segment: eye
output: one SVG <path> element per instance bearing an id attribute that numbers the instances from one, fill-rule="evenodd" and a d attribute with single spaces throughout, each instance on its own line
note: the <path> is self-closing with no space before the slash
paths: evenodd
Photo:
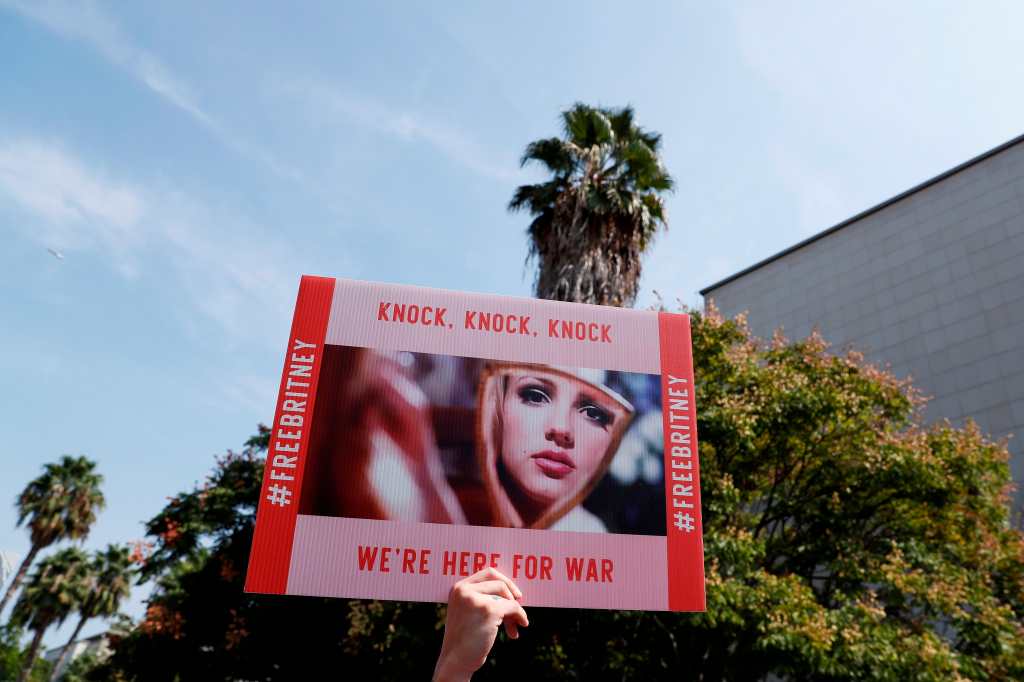
<path id="1" fill-rule="evenodd" d="M 584 415 L 587 419 L 595 423 L 603 428 L 608 426 L 613 420 L 612 416 L 607 410 L 592 404 L 584 404 L 579 407 L 579 412 Z"/>
<path id="2" fill-rule="evenodd" d="M 521 400 L 524 404 L 537 405 L 546 404 L 551 401 L 550 396 L 546 390 L 539 386 L 530 385 L 519 389 L 518 394 Z"/>

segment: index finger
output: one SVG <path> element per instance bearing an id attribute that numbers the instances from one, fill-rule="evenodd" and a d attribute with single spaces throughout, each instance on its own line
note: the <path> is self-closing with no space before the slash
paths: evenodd
<path id="1" fill-rule="evenodd" d="M 512 580 L 493 567 L 488 567 L 481 570 L 465 579 L 465 583 L 476 583 L 494 580 L 499 580 L 504 582 L 512 593 L 517 599 L 521 599 L 523 595 L 521 591 Z"/>

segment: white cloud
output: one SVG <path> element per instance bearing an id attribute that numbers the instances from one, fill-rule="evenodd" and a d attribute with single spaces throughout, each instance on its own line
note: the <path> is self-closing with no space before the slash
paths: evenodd
<path id="1" fill-rule="evenodd" d="M 0 139 L 0 199 L 6 196 L 30 218 L 19 223 L 28 236 L 44 247 L 57 246 L 72 258 L 75 252 L 96 252 L 124 276 L 143 275 L 142 264 L 161 274 L 168 268 L 175 279 L 168 283 L 186 293 L 182 318 L 187 320 L 197 312 L 217 323 L 231 340 L 248 339 L 254 329 L 285 328 L 299 268 L 292 266 L 288 248 L 256 226 L 219 213 L 180 192 L 163 188 L 145 188 L 121 182 L 87 165 L 57 143 L 28 138 L 10 140 Z"/>
<path id="2" fill-rule="evenodd" d="M 1024 77 L 1024 62 L 1017 57 L 1018 26 L 1024 18 L 1024 4 L 1005 1 L 997 11 L 992 3 L 922 2 L 896 3 L 874 0 L 851 3 L 824 3 L 805 0 L 783 0 L 769 3 L 746 0 L 728 5 L 739 55 L 752 75 L 751 101 L 759 103 L 756 124 L 766 129 L 761 186 L 778 193 L 778 209 L 758 220 L 757 249 L 746 266 L 846 219 L 1020 133 L 1020 116 L 1024 103 L 1020 89 L 1004 87 Z"/>
<path id="3" fill-rule="evenodd" d="M 39 214 L 52 223 L 71 224 L 95 219 L 109 225 L 123 236 L 128 236 L 143 211 L 143 202 L 138 192 L 129 186 L 110 182 L 98 174 L 90 172 L 55 145 L 27 139 L 0 142 L 0 183 L 13 198 L 25 207 Z"/>
<path id="4" fill-rule="evenodd" d="M 507 181 L 516 177 L 516 160 L 510 158 L 508 163 L 494 163 L 494 154 L 462 130 L 418 112 L 396 109 L 374 99 L 341 89 L 329 83 L 308 78 L 289 79 L 277 78 L 270 81 L 269 88 L 274 94 L 302 99 L 304 112 L 320 112 L 332 115 L 340 114 L 363 127 L 401 140 L 424 143 L 453 161 L 481 175 L 503 181 Z"/>
<path id="5" fill-rule="evenodd" d="M 146 200 L 136 187 L 111 180 L 100 172 L 86 169 L 77 159 L 65 153 L 58 144 L 31 139 L 0 140 L 0 194 L 6 194 L 24 210 L 42 219 L 32 225 L 31 234 L 42 246 L 63 251 L 86 249 L 101 250 L 109 256 L 117 270 L 129 277 L 137 272 L 134 252 L 143 240 L 138 229 L 140 219 L 146 210 Z"/>
<path id="6" fill-rule="evenodd" d="M 72 2 L 61 0 L 0 0 L 0 5 L 13 9 L 64 37 L 83 41 L 98 51 L 110 62 L 129 71 L 153 91 L 207 126 L 212 122 L 210 116 L 199 107 L 187 85 L 178 80 L 156 56 L 134 44 L 120 29 L 116 23 L 93 2 L 86 0 Z"/>
<path id="7" fill-rule="evenodd" d="M 81 41 L 97 51 L 108 61 L 126 71 L 163 99 L 188 115 L 236 153 L 265 165 L 282 178 L 300 182 L 303 176 L 297 170 L 282 163 L 266 150 L 243 139 L 201 106 L 192 88 L 174 73 L 152 52 L 138 45 L 122 31 L 118 24 L 91 0 L 0 0 L 0 7 L 10 8 L 39 23 L 60 36 Z"/>

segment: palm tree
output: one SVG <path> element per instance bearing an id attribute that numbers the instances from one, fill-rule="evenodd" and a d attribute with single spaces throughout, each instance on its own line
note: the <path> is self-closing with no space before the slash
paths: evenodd
<path id="1" fill-rule="evenodd" d="M 659 156 L 661 136 L 636 126 L 631 106 L 617 109 L 597 108 L 578 103 L 562 114 L 564 136 L 538 140 L 528 144 L 520 164 L 540 163 L 554 176 L 546 182 L 519 186 L 508 206 L 510 211 L 527 210 L 533 218 L 528 230 L 530 238 L 530 257 L 539 261 L 534 291 L 539 298 L 620 306 L 632 305 L 636 297 L 641 271 L 641 257 L 659 228 L 668 226 L 663 194 L 674 186 Z"/>
<path id="2" fill-rule="evenodd" d="M 19 677 L 19 682 L 26 680 L 37 658 L 44 633 L 52 624 L 61 624 L 76 607 L 80 595 L 78 585 L 89 559 L 81 549 L 72 547 L 60 551 L 41 561 L 36 567 L 15 605 L 11 620 L 15 624 L 33 631 L 34 635 Z"/>
<path id="3" fill-rule="evenodd" d="M 76 586 L 79 592 L 77 609 L 80 619 L 75 629 L 61 653 L 53 668 L 51 682 L 56 680 L 73 643 L 78 637 L 85 623 L 92 618 L 112 616 L 118 612 L 121 603 L 130 593 L 133 560 L 128 546 L 108 545 L 105 551 L 95 553 L 82 575 Z"/>
<path id="4" fill-rule="evenodd" d="M 39 551 L 58 541 L 66 539 L 80 540 L 85 538 L 96 518 L 96 513 L 104 507 L 105 501 L 100 489 L 103 477 L 94 471 L 96 464 L 84 456 L 74 457 L 64 455 L 59 462 L 46 464 L 41 475 L 28 484 L 17 499 L 18 518 L 17 525 L 22 525 L 27 519 L 31 542 L 31 547 L 0 602 L 0 614 L 15 593 Z"/>

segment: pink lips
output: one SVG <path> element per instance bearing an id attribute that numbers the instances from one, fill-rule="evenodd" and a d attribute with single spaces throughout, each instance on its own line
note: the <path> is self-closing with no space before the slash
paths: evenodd
<path id="1" fill-rule="evenodd" d="M 560 479 L 572 472 L 576 468 L 572 459 L 565 452 L 548 450 L 530 456 L 543 473 L 553 478 Z"/>

